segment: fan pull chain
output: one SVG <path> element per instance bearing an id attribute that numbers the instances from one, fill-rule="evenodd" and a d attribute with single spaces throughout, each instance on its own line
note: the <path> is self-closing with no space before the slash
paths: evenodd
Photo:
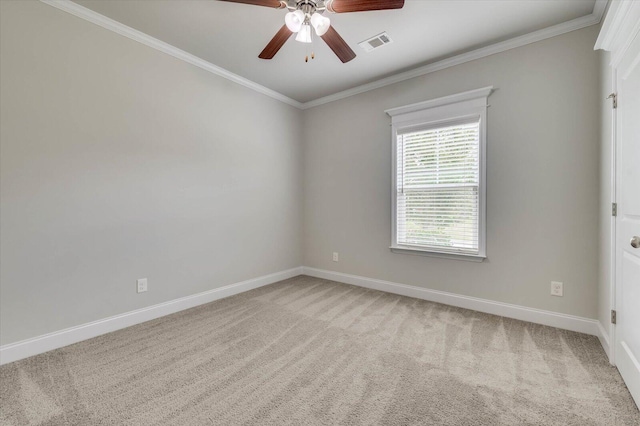
<path id="1" fill-rule="evenodd" d="M 309 61 L 309 45 L 305 46 L 306 53 L 305 58 L 305 63 L 308 63 Z M 308 44 L 312 46 L 313 46 L 314 39 L 314 35 L 312 30 L 311 35 L 311 43 Z M 315 54 L 313 50 L 312 50 L 310 55 L 312 60 L 315 59 Z"/>

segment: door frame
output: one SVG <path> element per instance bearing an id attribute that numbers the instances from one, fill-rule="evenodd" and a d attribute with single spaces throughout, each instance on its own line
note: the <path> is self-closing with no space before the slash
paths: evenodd
<path id="1" fill-rule="evenodd" d="M 617 236 L 616 217 L 612 214 L 610 218 L 610 250 L 609 257 L 610 265 L 609 278 L 610 282 L 609 295 L 609 307 L 610 311 L 616 311 L 616 302 L 617 250 L 616 246 L 617 242 Z M 610 137 L 611 142 L 610 153 L 611 157 L 610 164 L 610 196 L 612 205 L 617 202 L 617 182 L 618 178 L 617 167 L 618 160 L 617 137 L 617 108 L 611 108 L 611 128 Z M 608 355 L 610 364 L 615 365 L 616 328 L 612 321 L 609 321 L 608 326 L 609 339 L 608 343 L 609 349 Z M 617 96 L 617 68 L 613 67 L 611 71 L 611 92 Z"/>
<path id="2" fill-rule="evenodd" d="M 640 1 L 626 0 L 611 0 L 606 17 L 595 45 L 595 49 L 601 49 L 611 52 L 611 60 L 609 65 L 612 71 L 612 86 L 615 94 L 621 87 L 621 82 L 628 77 L 633 70 L 640 70 Z M 640 369 L 633 355 L 629 353 L 630 359 L 614 350 L 617 346 L 617 332 L 614 325 L 610 325 L 610 360 L 632 376 L 628 377 L 623 376 L 634 399 L 640 404 L 640 382 L 634 372 Z M 614 217 L 612 221 L 611 274 L 610 294 L 613 309 L 619 308 L 618 300 L 620 272 L 619 268 L 622 258 L 618 258 L 617 252 L 618 248 L 616 243 L 623 243 L 617 240 L 616 232 L 620 224 Z M 612 156 L 612 198 L 614 202 L 618 199 L 617 193 L 621 186 L 619 165 L 621 144 L 619 137 L 618 115 L 615 111 L 612 115 L 612 147 L 615 159 Z"/>
<path id="3" fill-rule="evenodd" d="M 611 52 L 611 60 L 609 65 L 612 71 L 611 92 L 617 95 L 618 70 L 620 63 L 634 40 L 640 33 L 640 1 L 628 0 L 610 0 L 603 24 L 595 45 L 594 49 L 600 49 Z M 618 152 L 617 133 L 617 110 L 613 108 L 611 118 L 611 203 L 617 203 L 617 182 L 618 178 L 617 167 Z M 610 290 L 610 310 L 616 310 L 617 261 L 616 254 L 616 218 L 612 215 L 610 231 Z M 616 356 L 615 352 L 616 332 L 615 325 L 609 322 L 609 355 L 610 363 L 615 365 Z"/>

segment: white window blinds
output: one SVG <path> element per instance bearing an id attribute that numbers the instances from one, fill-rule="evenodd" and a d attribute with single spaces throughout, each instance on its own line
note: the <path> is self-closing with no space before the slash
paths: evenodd
<path id="1" fill-rule="evenodd" d="M 479 262 L 486 258 L 486 179 L 487 113 L 488 99 L 494 87 L 490 86 L 386 110 L 391 119 L 393 151 L 392 214 L 391 251 L 400 254 L 413 254 Z"/>
<path id="2" fill-rule="evenodd" d="M 480 119 L 476 118 L 426 128 L 421 130 L 399 131 L 396 137 L 396 180 L 396 240 L 398 245 L 409 246 L 436 251 L 475 255 L 479 254 L 480 186 Z"/>

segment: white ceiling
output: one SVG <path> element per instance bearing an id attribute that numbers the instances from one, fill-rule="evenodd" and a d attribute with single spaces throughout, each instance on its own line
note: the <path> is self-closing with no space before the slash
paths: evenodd
<path id="1" fill-rule="evenodd" d="M 596 0 L 407 0 L 403 9 L 399 10 L 334 14 L 329 14 L 332 24 L 356 53 L 358 57 L 343 65 L 322 40 L 316 39 L 312 45 L 317 59 L 304 63 L 308 45 L 290 39 L 272 60 L 259 60 L 258 55 L 284 22 L 285 10 L 276 10 L 263 7 L 212 0 L 75 0 L 76 3 L 172 45 L 225 69 L 300 102 L 306 102 L 345 90 L 448 57 L 591 14 Z M 394 42 L 368 53 L 356 44 L 383 31 L 387 32 Z"/>

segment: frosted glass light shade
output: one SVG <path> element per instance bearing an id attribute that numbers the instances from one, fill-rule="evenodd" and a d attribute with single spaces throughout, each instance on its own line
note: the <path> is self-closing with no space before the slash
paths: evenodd
<path id="1" fill-rule="evenodd" d="M 298 32 L 298 33 L 295 39 L 297 41 L 305 43 L 311 43 L 311 28 L 309 24 L 303 24 Z"/>
<path id="2" fill-rule="evenodd" d="M 324 35 L 328 30 L 330 26 L 330 19 L 321 15 L 318 13 L 314 13 L 311 17 L 310 21 L 315 30 L 317 35 L 320 36 Z"/>
<path id="3" fill-rule="evenodd" d="M 304 23 L 305 17 L 304 13 L 300 10 L 295 10 L 297 11 L 290 12 L 285 15 L 285 24 L 289 30 L 295 33 L 299 31 Z"/>

